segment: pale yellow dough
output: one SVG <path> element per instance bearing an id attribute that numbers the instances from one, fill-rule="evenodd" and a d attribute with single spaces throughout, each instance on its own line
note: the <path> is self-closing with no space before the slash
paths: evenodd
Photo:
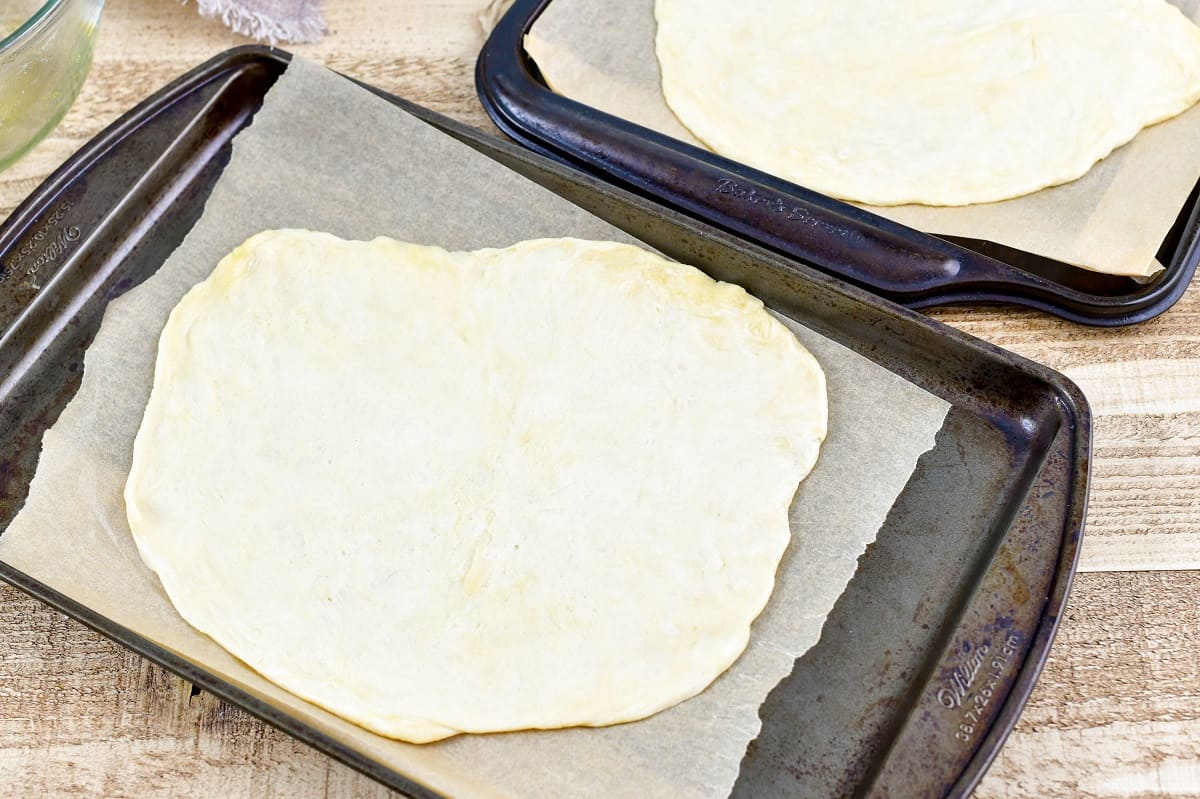
<path id="1" fill-rule="evenodd" d="M 643 718 L 701 691 L 737 659 L 773 587 L 775 571 L 789 540 L 788 507 L 826 432 L 824 374 L 790 331 L 744 291 L 630 245 L 565 239 L 522 242 L 507 249 L 460 253 L 384 239 L 358 243 L 307 231 L 267 231 L 240 245 L 178 303 L 161 335 L 152 394 L 137 438 L 125 495 L 129 523 L 140 552 L 183 617 L 275 683 L 372 731 L 419 743 L 467 732 L 610 724 Z"/>
<path id="2" fill-rule="evenodd" d="M 1011 198 L 1076 179 L 1145 126 L 1182 113 L 1200 98 L 1200 30 L 1165 0 L 922 0 L 916 3 L 863 0 L 656 0 L 656 47 L 666 101 L 681 121 L 710 148 L 741 162 L 835 197 L 877 205 L 963 205 Z"/>

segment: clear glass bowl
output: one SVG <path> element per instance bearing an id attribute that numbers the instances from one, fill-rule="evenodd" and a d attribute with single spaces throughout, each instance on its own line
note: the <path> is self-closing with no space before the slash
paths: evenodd
<path id="1" fill-rule="evenodd" d="M 9 166 L 55 128 L 75 99 L 90 67 L 94 35 L 104 0 L 0 0 L 0 157 L 0 170 Z"/>

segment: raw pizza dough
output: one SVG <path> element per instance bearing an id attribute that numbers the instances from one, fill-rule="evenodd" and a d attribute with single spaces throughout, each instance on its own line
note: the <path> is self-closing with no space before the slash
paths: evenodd
<path id="1" fill-rule="evenodd" d="M 685 126 L 716 152 L 818 191 L 844 199 L 877 205 L 963 205 L 1011 198 L 1076 179 L 1145 126 L 1179 114 L 1200 99 L 1200 30 L 1165 0 L 923 0 L 918 4 L 867 0 L 656 0 L 656 47 L 666 101 Z"/>
<path id="2" fill-rule="evenodd" d="M 813 466 L 827 425 L 824 373 L 788 330 L 743 290 L 629 245 L 567 239 L 527 241 L 506 249 L 459 253 L 383 239 L 358 243 L 307 231 L 268 231 L 243 243 L 175 307 L 160 339 L 153 389 L 137 439 L 125 496 L 130 526 L 140 552 L 184 618 L 279 685 L 375 732 L 419 743 L 466 732 L 611 724 L 645 717 L 701 691 L 737 658 L 773 588 L 775 571 L 789 540 L 788 508 L 799 482 Z"/>

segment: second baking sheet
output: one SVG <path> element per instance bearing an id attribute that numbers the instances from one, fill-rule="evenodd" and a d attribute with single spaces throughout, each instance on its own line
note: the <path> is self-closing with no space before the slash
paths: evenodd
<path id="1" fill-rule="evenodd" d="M 939 208 L 923 206 L 867 207 L 869 211 L 935 235 L 987 240 L 1097 271 L 1145 278 L 1162 270 L 1154 256 L 1200 175 L 1200 108 L 1194 108 L 1177 118 L 1143 130 L 1132 142 L 1114 152 L 1077 181 L 1012 200 L 958 208 Z M 579 0 L 552 0 L 537 20 L 526 39 L 526 48 L 551 86 L 565 96 L 694 145 L 703 146 L 676 119 L 662 98 L 654 46 L 654 0 L 622 0 L 618 7 Z M 1200 1 L 1175 0 L 1191 19 L 1200 20 Z"/>

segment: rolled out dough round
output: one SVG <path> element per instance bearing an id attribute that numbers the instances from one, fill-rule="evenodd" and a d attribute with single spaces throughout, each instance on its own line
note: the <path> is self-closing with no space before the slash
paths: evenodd
<path id="1" fill-rule="evenodd" d="M 1200 99 L 1200 30 L 1165 0 L 924 0 L 920 3 L 855 0 L 656 0 L 656 44 L 665 99 L 682 123 L 713 150 L 764 171 L 838 198 L 878 205 L 962 205 L 1003 200 L 1076 179 L 1145 126 L 1179 114 Z"/>
<path id="2" fill-rule="evenodd" d="M 564 239 L 527 241 L 505 249 L 460 253 L 384 239 L 358 243 L 307 231 L 267 231 L 240 245 L 178 303 L 161 335 L 152 393 L 137 437 L 125 494 L 129 524 L 140 551 L 182 616 L 273 682 L 375 732 L 419 743 L 467 732 L 609 724 L 643 718 L 701 691 L 738 657 L 773 588 L 775 571 L 789 540 L 788 508 L 798 484 L 813 466 L 826 426 L 825 377 L 791 332 L 741 289 L 629 245 Z"/>

